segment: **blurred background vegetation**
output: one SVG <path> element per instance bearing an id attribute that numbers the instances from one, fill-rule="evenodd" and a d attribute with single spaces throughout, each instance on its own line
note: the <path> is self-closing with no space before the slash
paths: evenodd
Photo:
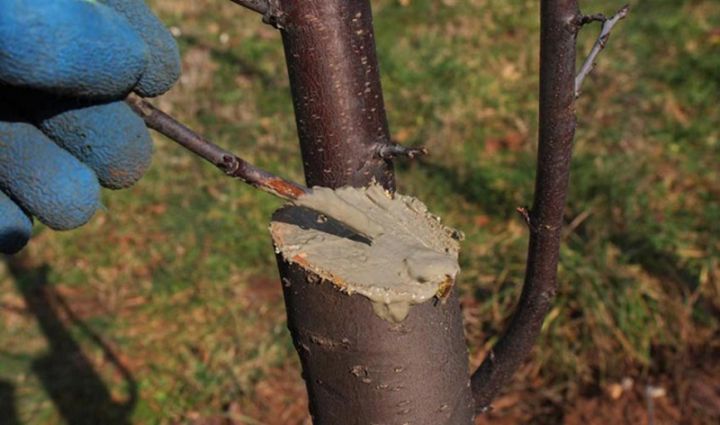
<path id="1" fill-rule="evenodd" d="M 717 423 L 720 418 L 720 165 L 720 3 L 714 0 L 636 0 L 628 19 L 618 26 L 578 102 L 579 120 L 559 281 L 561 290 L 532 357 L 497 401 L 493 414 L 477 423 L 654 423 Z M 265 424 L 307 424 L 304 388 L 288 332 L 267 224 L 280 202 L 228 178 L 167 140 L 157 137 L 154 164 L 147 177 L 131 190 L 103 194 L 106 208 L 82 229 L 58 234 L 36 225 L 36 236 L 22 255 L 0 265 L 0 422 L 14 424 Z M 466 233 L 462 256 L 461 292 L 472 365 L 477 365 L 498 337 L 520 292 L 528 234 L 514 207 L 532 203 L 537 119 L 539 1 L 533 0 L 379 0 L 373 2 L 382 80 L 392 133 L 398 143 L 428 146 L 432 155 L 421 161 L 397 166 L 400 191 L 420 197 L 449 224 Z M 221 145 L 281 175 L 301 181 L 302 171 L 280 35 L 255 15 L 225 0 L 152 0 L 151 5 L 176 36 L 184 57 L 181 83 L 156 103 Z M 613 13 L 621 4 L 615 0 L 581 1 L 584 13 Z M 579 57 L 585 57 L 599 28 L 586 27 L 579 38 Z"/>

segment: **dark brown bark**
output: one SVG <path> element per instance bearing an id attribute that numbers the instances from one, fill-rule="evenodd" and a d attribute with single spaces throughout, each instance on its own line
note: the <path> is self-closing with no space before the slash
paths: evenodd
<path id="1" fill-rule="evenodd" d="M 397 326 L 374 315 L 369 299 L 344 293 L 300 266 L 287 264 L 278 256 L 279 271 L 283 283 L 289 328 L 301 361 L 309 396 L 310 408 L 316 425 L 388 424 L 443 425 L 471 424 L 473 413 L 469 384 L 467 354 L 458 299 L 454 291 L 445 302 L 429 302 L 412 307 L 408 317 Z M 346 1 L 342 0 L 280 0 L 276 14 L 282 18 L 282 33 L 307 184 L 331 187 L 366 186 L 374 180 L 390 190 L 395 188 L 391 155 L 393 148 L 383 149 L 390 141 L 379 77 L 369 0 Z"/>
<path id="2" fill-rule="evenodd" d="M 467 356 L 460 309 L 454 291 L 447 304 L 429 302 L 413 307 L 406 319 L 397 324 L 386 321 L 375 315 L 368 299 L 360 295 L 347 295 L 339 292 L 335 285 L 320 278 L 295 264 L 289 264 L 278 254 L 278 262 L 282 278 L 289 326 L 296 348 L 299 352 L 310 401 L 310 409 L 315 425 L 394 424 L 458 425 L 471 423 L 473 402 L 469 389 L 467 363 L 463 358 Z"/>
<path id="3" fill-rule="evenodd" d="M 542 0 L 541 5 L 540 87 L 539 116 L 539 140 L 535 194 L 533 205 L 527 216 L 530 234 L 525 280 L 521 297 L 507 330 L 472 377 L 472 388 L 478 412 L 488 410 L 491 401 L 529 354 L 539 334 L 544 319 L 554 299 L 557 287 L 557 269 L 563 214 L 569 179 L 569 168 L 576 122 L 574 108 L 575 54 L 576 38 L 580 25 L 581 17 L 576 0 Z"/>
<path id="4" fill-rule="evenodd" d="M 377 156 L 377 146 L 391 143 L 381 88 L 375 46 L 370 4 L 368 0 L 349 1 L 331 0 L 279 0 L 282 19 L 282 34 L 307 184 L 336 188 L 347 185 L 364 186 L 373 179 L 392 191 L 394 184 L 392 163 Z"/>

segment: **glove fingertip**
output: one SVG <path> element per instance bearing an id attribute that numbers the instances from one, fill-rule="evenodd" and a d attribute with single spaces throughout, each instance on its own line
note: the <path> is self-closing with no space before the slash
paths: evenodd
<path id="1" fill-rule="evenodd" d="M 163 29 L 163 34 L 157 34 L 156 42 L 152 44 L 163 44 L 149 57 L 148 66 L 133 90 L 139 95 L 143 97 L 156 97 L 168 91 L 177 81 L 180 75 L 181 63 L 179 50 L 171 35 Z M 163 35 L 169 36 L 172 39 L 168 42 L 162 42 Z"/>
<path id="2" fill-rule="evenodd" d="M 17 202 L 19 206 L 53 229 L 64 230 L 75 228 L 84 224 L 92 217 L 99 205 L 100 193 L 100 186 L 92 170 L 55 144 L 34 126 L 24 122 L 0 122 L 0 138 L 2 145 L 0 152 L 0 188 Z"/>
<path id="3" fill-rule="evenodd" d="M 131 186 L 139 180 L 149 167 L 152 154 L 152 140 L 144 123 L 123 101 L 104 104 L 77 106 L 71 109 L 64 107 L 64 102 L 60 101 L 52 108 L 61 111 L 37 122 L 42 131 L 58 144 L 92 169 L 103 187 L 114 189 L 123 189 Z"/>
<path id="4" fill-rule="evenodd" d="M 29 240 L 32 232 L 32 221 L 8 196 L 0 191 L 0 253 L 5 254 L 15 254 L 25 246 Z"/>
<path id="5" fill-rule="evenodd" d="M 33 212 L 38 219 L 54 230 L 71 230 L 85 225 L 93 216 L 100 206 L 100 186 L 94 172 L 82 163 L 73 164 L 73 170 L 64 178 L 60 179 L 56 186 L 55 198 L 49 199 L 49 205 L 40 212 Z M 55 209 L 62 209 L 62 214 L 55 213 Z"/>
<path id="6" fill-rule="evenodd" d="M 98 99 L 120 98 L 126 95 L 138 81 L 150 58 L 148 47 L 144 41 L 128 22 L 107 6 L 93 2 L 73 0 L 12 0 L 0 3 L 0 54 L 3 58 L 0 62 L 0 81 L 14 86 L 37 89 L 47 92 Z"/>

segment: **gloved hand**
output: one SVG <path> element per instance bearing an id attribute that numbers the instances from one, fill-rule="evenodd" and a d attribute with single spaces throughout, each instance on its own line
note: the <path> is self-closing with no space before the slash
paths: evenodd
<path id="1" fill-rule="evenodd" d="M 149 165 L 152 149 L 151 140 L 143 122 L 121 100 L 132 90 L 142 96 L 156 96 L 168 90 L 179 77 L 179 53 L 173 38 L 141 0 L 0 0 L 0 253 L 15 253 L 26 244 L 31 234 L 31 215 L 55 230 L 71 229 L 85 224 L 100 205 L 99 196 L 100 186 L 115 189 L 128 187 L 140 178 Z"/>

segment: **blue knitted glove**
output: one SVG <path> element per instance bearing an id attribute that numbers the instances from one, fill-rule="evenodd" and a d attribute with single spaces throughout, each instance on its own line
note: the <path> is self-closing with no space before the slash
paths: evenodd
<path id="1" fill-rule="evenodd" d="M 141 0 L 0 0 L 0 253 L 15 253 L 25 245 L 31 234 L 31 215 L 55 230 L 71 229 L 85 224 L 99 206 L 100 185 L 114 189 L 127 188 L 140 178 L 149 165 L 152 149 L 151 140 L 143 122 L 121 100 L 132 90 L 142 96 L 156 96 L 168 90 L 178 78 L 180 69 L 178 49 L 172 37 Z"/>

